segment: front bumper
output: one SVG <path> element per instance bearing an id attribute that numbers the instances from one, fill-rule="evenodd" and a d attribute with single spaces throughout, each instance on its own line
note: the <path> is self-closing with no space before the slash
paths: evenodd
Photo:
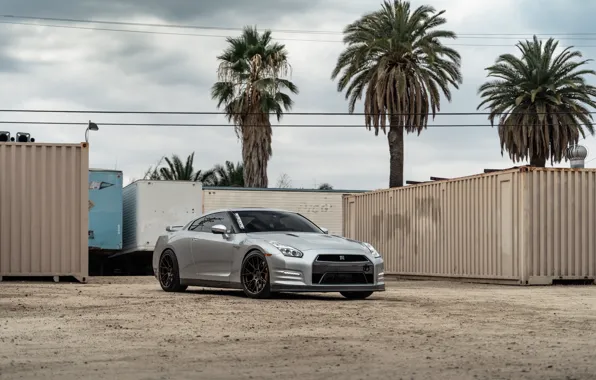
<path id="1" fill-rule="evenodd" d="M 356 291 L 385 291 L 384 272 L 384 264 L 382 258 L 374 258 L 369 255 L 364 255 L 358 251 L 353 253 L 321 251 L 306 251 L 303 258 L 293 258 L 277 255 L 268 257 L 271 270 L 271 290 L 275 292 L 333 292 Z M 340 254 L 343 261 L 337 261 L 321 260 L 322 256 L 338 258 Z"/>
<path id="2" fill-rule="evenodd" d="M 385 291 L 385 284 L 373 285 L 292 285 L 276 284 L 271 286 L 271 291 L 276 292 L 332 292 L 365 291 L 372 291 L 376 292 L 381 291 Z"/>

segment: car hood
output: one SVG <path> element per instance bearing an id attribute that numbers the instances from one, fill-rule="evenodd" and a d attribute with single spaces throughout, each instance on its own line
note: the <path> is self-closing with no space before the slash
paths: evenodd
<path id="1" fill-rule="evenodd" d="M 269 233 L 249 233 L 248 236 L 254 239 L 263 240 L 267 242 L 273 241 L 290 246 L 302 251 L 313 250 L 321 250 L 325 249 L 334 250 L 349 250 L 367 252 L 366 248 L 358 242 L 337 236 L 317 233 L 279 232 L 273 232 Z"/>

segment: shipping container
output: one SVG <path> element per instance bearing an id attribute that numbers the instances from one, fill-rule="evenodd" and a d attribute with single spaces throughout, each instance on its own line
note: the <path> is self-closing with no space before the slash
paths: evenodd
<path id="1" fill-rule="evenodd" d="M 122 254 L 137 252 L 152 252 L 159 236 L 165 233 L 165 228 L 169 225 L 185 225 L 194 218 L 201 215 L 202 201 L 202 186 L 200 182 L 181 181 L 139 180 L 124 187 L 123 192 L 123 247 Z"/>
<path id="2" fill-rule="evenodd" d="M 122 230 L 123 208 L 123 175 L 122 171 L 105 169 L 89 169 L 89 219 L 88 242 L 89 249 L 95 251 L 104 251 L 108 252 L 122 250 Z"/>
<path id="3" fill-rule="evenodd" d="M 596 229 L 596 170 L 522 167 L 467 177 L 426 183 L 344 197 L 344 231 L 347 237 L 369 242 L 384 255 L 386 273 L 404 277 L 427 278 L 454 278 L 485 282 L 495 282 L 525 285 L 548 284 L 561 280 L 584 280 L 594 281 L 596 269 L 596 249 L 594 233 Z"/>
<path id="4" fill-rule="evenodd" d="M 299 213 L 306 217 L 319 226 L 327 228 L 330 234 L 341 234 L 343 217 L 342 204 L 342 195 L 365 192 L 361 190 L 325 190 L 254 188 L 204 187 L 203 196 L 204 202 L 203 213 L 219 209 L 239 207 L 261 207 L 282 209 Z"/>
<path id="5" fill-rule="evenodd" d="M 4 143 L 0 144 L 0 242 L 0 277 L 53 277 L 57 282 L 60 276 L 75 277 L 78 281 L 86 282 L 88 275 L 88 249 L 87 242 L 88 220 L 88 175 L 89 165 L 87 144 Z"/>

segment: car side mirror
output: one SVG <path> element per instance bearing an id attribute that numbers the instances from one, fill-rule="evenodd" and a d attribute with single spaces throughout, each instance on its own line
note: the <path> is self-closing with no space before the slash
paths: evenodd
<path id="1" fill-rule="evenodd" d="M 328 234 L 329 232 L 329 230 L 327 228 L 321 227 L 321 231 L 322 230 L 324 234 Z"/>
<path id="2" fill-rule="evenodd" d="M 228 231 L 227 227 L 224 225 L 219 224 L 217 225 L 212 226 L 211 230 L 213 234 L 216 234 L 227 235 L 227 231 Z"/>
<path id="3" fill-rule="evenodd" d="M 174 232 L 179 230 L 184 227 L 182 226 L 180 226 L 170 225 L 166 227 L 166 231 L 169 232 Z"/>

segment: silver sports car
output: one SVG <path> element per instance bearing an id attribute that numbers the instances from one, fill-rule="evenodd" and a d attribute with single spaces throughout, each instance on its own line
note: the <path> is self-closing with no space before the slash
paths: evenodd
<path id="1" fill-rule="evenodd" d="M 376 291 L 385 291 L 383 258 L 370 244 L 328 234 L 327 230 L 319 227 L 302 215 L 293 212 L 264 208 L 237 208 L 210 212 L 190 222 L 185 226 L 171 226 L 165 229 L 168 233 L 159 237 L 154 250 L 152 262 L 154 273 L 164 291 L 171 292 L 183 291 L 190 286 L 242 289 L 247 296 L 254 298 L 266 298 L 276 292 L 339 292 L 345 297 L 351 299 L 364 299 Z"/>

